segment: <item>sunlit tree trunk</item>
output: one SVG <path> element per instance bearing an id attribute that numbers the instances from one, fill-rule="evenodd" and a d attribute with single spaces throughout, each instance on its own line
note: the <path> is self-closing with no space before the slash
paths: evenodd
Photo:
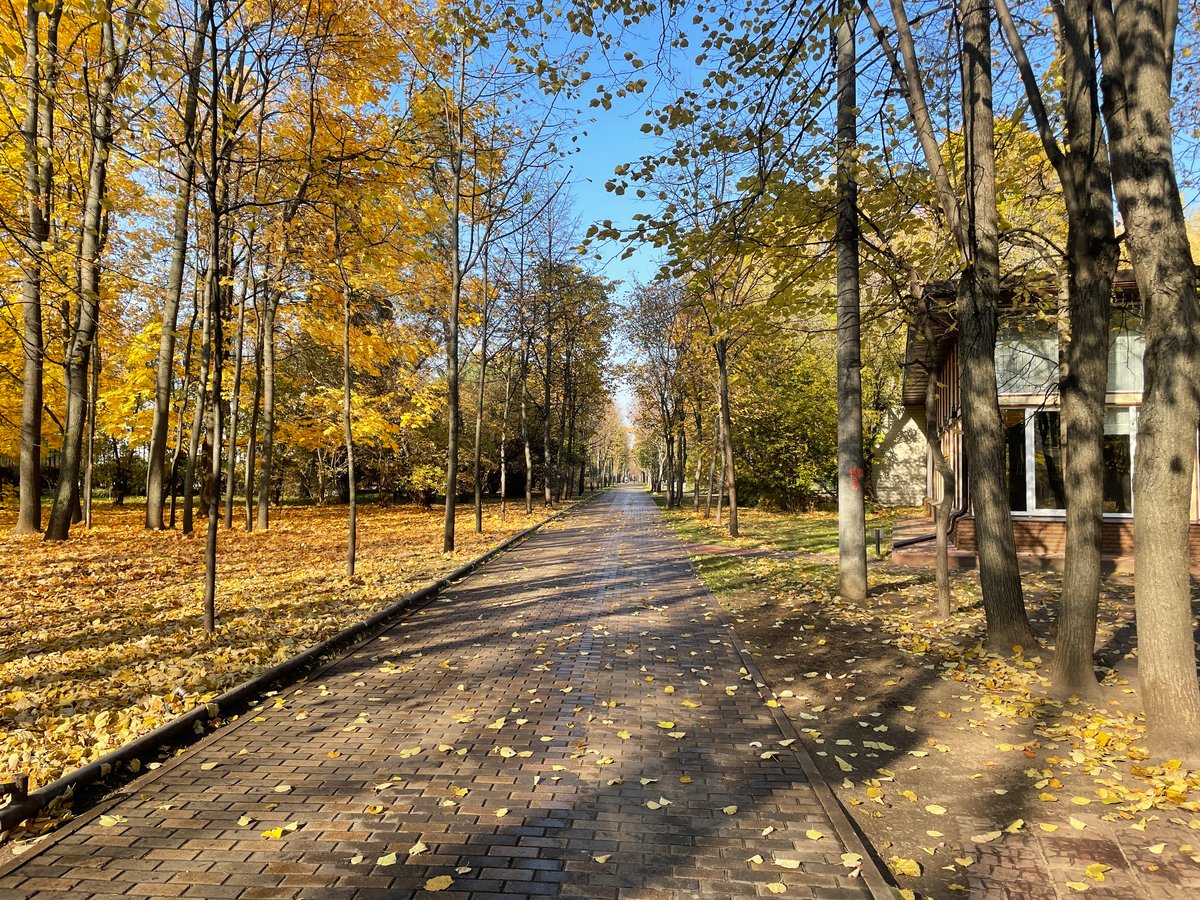
<path id="1" fill-rule="evenodd" d="M 505 397 L 502 416 L 499 446 L 500 478 L 500 519 L 503 524 L 506 519 L 507 497 L 507 431 L 512 395 L 512 385 L 513 379 L 512 364 L 510 355 L 506 373 L 505 390 Z"/>
<path id="2" fill-rule="evenodd" d="M 351 321 L 350 293 L 346 291 L 344 295 L 343 352 L 343 423 L 348 475 L 348 521 L 347 574 L 352 577 L 355 573 L 357 541 L 357 504 L 355 448 L 353 435 L 351 345 L 350 337 Z"/>
<path id="3" fill-rule="evenodd" d="M 255 477 L 258 437 L 258 426 L 262 393 L 262 317 L 258 301 L 258 288 L 257 281 L 252 281 L 256 324 L 254 357 L 255 363 L 255 379 L 250 422 L 247 437 L 247 450 L 245 466 L 245 496 L 244 500 L 245 522 L 245 531 L 250 532 L 254 527 L 253 515 L 254 511 Z"/>
<path id="4" fill-rule="evenodd" d="M 195 405 L 193 409 L 187 456 L 184 467 L 182 534 L 189 535 L 193 531 L 195 487 L 205 417 L 209 407 L 210 395 L 209 391 L 213 324 L 212 310 L 215 304 L 209 294 L 212 286 L 212 276 L 206 275 L 203 293 L 203 320 L 200 345 L 201 359 Z"/>
<path id="5" fill-rule="evenodd" d="M 488 295 L 488 261 L 486 253 L 483 260 L 483 293 L 480 347 L 480 363 L 478 389 L 476 400 L 473 457 L 474 507 L 474 527 L 477 534 L 483 532 L 482 517 L 483 498 L 482 491 L 482 448 L 481 444 L 483 427 L 488 349 L 489 304 Z"/>
<path id="6" fill-rule="evenodd" d="M 41 531 L 42 445 L 44 354 L 41 300 L 42 282 L 42 258 L 49 240 L 53 198 L 54 169 L 53 165 L 54 121 L 58 58 L 58 31 L 62 10 L 61 0 L 57 0 L 47 15 L 47 36 L 43 54 L 40 38 L 40 15 L 44 4 L 28 1 L 25 10 L 25 114 L 20 128 L 23 141 L 27 216 L 21 270 L 22 340 L 22 401 L 18 472 L 18 513 L 13 533 L 30 534 Z M 46 73 L 41 72 L 41 57 L 46 59 Z"/>
<path id="7" fill-rule="evenodd" d="M 170 504 L 169 527 L 174 530 L 176 519 L 179 469 L 183 453 L 183 435 L 186 419 L 187 398 L 191 385 L 191 367 L 196 321 L 199 314 L 199 308 L 193 291 L 193 310 L 189 326 L 183 361 L 184 380 L 176 404 L 176 437 L 169 474 L 167 490 Z"/>
<path id="8" fill-rule="evenodd" d="M 729 534 L 733 537 L 739 537 L 736 479 L 729 394 L 728 371 L 728 339 L 720 336 L 715 343 L 718 368 L 718 384 L 721 424 L 723 460 L 723 483 L 728 503 L 728 520 Z M 718 525 L 720 522 L 720 505 L 718 505 Z"/>
<path id="9" fill-rule="evenodd" d="M 274 476 L 273 465 L 275 405 L 275 318 L 279 300 L 278 290 L 268 284 L 264 292 L 262 352 L 262 427 L 260 453 L 261 462 L 258 479 L 257 514 L 256 528 L 261 531 L 269 528 L 270 501 Z"/>
<path id="10" fill-rule="evenodd" d="M 858 14 L 855 0 L 841 0 L 841 17 L 834 27 L 837 56 L 837 180 L 838 187 L 837 238 L 837 411 L 839 594 L 849 600 L 864 600 L 867 594 L 867 582 L 864 485 L 866 475 L 863 448 L 860 324 L 859 244 L 856 168 L 857 148 L 857 76 L 855 34 Z"/>
<path id="11" fill-rule="evenodd" d="M 88 367 L 98 321 L 101 284 L 101 263 L 109 155 L 114 142 L 113 110 L 122 62 L 117 53 L 111 7 L 105 6 L 108 18 L 101 22 L 100 39 L 104 61 L 93 105 L 87 183 L 84 201 L 79 260 L 80 293 L 66 356 L 67 404 L 63 451 L 61 457 L 59 482 L 45 535 L 46 540 L 66 540 L 78 503 L 78 484 L 85 426 Z"/>
<path id="12" fill-rule="evenodd" d="M 522 437 L 524 448 L 525 472 L 526 477 L 525 492 L 526 515 L 532 514 L 533 506 L 533 475 L 532 468 L 533 458 L 528 424 L 527 395 L 528 362 L 530 350 L 527 336 L 523 345 L 519 384 L 521 395 L 520 408 Z"/>
<path id="13" fill-rule="evenodd" d="M 251 250 L 248 250 L 245 275 L 242 282 L 243 287 L 235 334 L 233 383 L 230 402 L 229 443 L 225 477 L 224 526 L 228 529 L 232 529 L 233 519 L 234 496 L 236 485 L 237 439 L 239 420 L 241 387 L 243 368 L 243 348 L 245 331 L 246 311 L 249 291 L 247 279 L 251 277 L 251 267 L 252 261 Z"/>
<path id="14" fill-rule="evenodd" d="M 83 521 L 86 528 L 92 528 L 92 509 L 95 460 L 95 441 L 97 405 L 101 359 L 99 343 L 93 344 L 87 403 L 86 467 L 84 475 L 83 500 Z"/>

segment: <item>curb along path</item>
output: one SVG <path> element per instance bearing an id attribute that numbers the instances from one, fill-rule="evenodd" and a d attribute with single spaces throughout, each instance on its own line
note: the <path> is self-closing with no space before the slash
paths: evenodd
<path id="1" fill-rule="evenodd" d="M 783 885 L 786 897 L 889 896 L 885 883 L 783 717 L 766 705 L 732 631 L 657 510 L 641 489 L 629 484 L 609 492 L 494 560 L 370 643 L 144 778 L 0 872 L 0 897 L 402 897 L 439 889 L 443 896 L 627 898 L 769 896 Z M 858 871 L 846 865 L 848 852 L 864 856 Z"/>

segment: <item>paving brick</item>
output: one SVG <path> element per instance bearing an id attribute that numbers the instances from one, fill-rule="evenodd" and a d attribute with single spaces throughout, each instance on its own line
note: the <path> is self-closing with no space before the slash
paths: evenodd
<path id="1" fill-rule="evenodd" d="M 443 896 L 667 898 L 764 895 L 781 870 L 746 862 L 756 852 L 801 858 L 802 868 L 784 873 L 790 896 L 871 896 L 862 878 L 851 878 L 837 857 L 848 848 L 862 852 L 845 819 L 785 720 L 769 707 L 728 623 L 688 561 L 684 549 L 643 491 L 626 485 L 557 521 L 330 667 L 255 707 L 250 713 L 151 774 L 107 810 L 126 818 L 120 828 L 99 828 L 94 820 L 64 830 L 0 876 L 0 896 L 86 897 L 112 893 L 161 897 L 404 897 L 419 891 L 429 877 L 451 875 L 456 882 Z M 814 826 L 828 835 L 817 848 L 803 835 Z M 275 840 L 262 832 L 297 823 Z M 427 850 L 408 854 L 419 840 Z"/>

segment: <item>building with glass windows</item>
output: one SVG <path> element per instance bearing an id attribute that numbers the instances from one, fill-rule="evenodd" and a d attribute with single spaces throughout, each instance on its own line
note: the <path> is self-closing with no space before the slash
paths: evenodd
<path id="1" fill-rule="evenodd" d="M 1061 341 L 1058 315 L 1031 298 L 1027 303 L 1011 299 L 1001 316 L 996 349 L 997 388 L 1006 435 L 1005 474 L 1018 553 L 1042 560 L 1060 560 L 1065 546 L 1063 455 L 1070 450 L 1065 445 L 1060 422 L 1058 388 Z M 1114 568 L 1129 569 L 1133 554 L 1133 484 L 1144 345 L 1139 306 L 1131 273 L 1121 272 L 1115 282 L 1111 314 L 1103 460 L 1103 553 L 1116 561 Z M 955 472 L 957 500 L 951 539 L 957 551 L 975 551 L 975 535 L 967 478 L 958 383 L 958 344 L 951 314 L 935 316 L 936 348 L 931 356 L 925 336 L 909 331 L 903 401 L 909 415 L 924 424 L 929 359 L 936 359 L 937 382 L 936 423 L 941 446 Z M 1200 500 L 1195 472 L 1193 476 L 1190 540 L 1191 558 L 1200 564 Z M 934 471 L 931 452 L 925 470 L 925 506 L 929 514 L 942 497 L 941 480 Z M 943 308 L 953 308 L 948 296 Z"/>

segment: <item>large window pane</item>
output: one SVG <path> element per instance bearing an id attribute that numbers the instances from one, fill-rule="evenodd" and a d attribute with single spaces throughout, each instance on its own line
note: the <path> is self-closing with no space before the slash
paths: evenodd
<path id="1" fill-rule="evenodd" d="M 1011 511 L 1027 511 L 1025 413 L 1024 409 L 1009 409 L 1003 411 L 1003 422 L 1005 430 L 1005 471 Z"/>
<path id="2" fill-rule="evenodd" d="M 1108 367 L 1108 392 L 1131 392 L 1140 393 L 1143 389 L 1143 357 L 1145 341 L 1142 331 L 1142 319 L 1136 311 L 1114 305 L 1111 316 Z"/>
<path id="3" fill-rule="evenodd" d="M 1032 395 L 1045 395 L 1057 386 L 1058 378 L 1058 336 L 1046 323 L 1025 323 L 1021 329 L 1008 325 L 1002 326 L 997 336 L 996 354 L 997 386 L 1000 394 Z"/>
<path id="4" fill-rule="evenodd" d="M 1105 414 L 1103 457 L 1103 508 L 1105 513 L 1132 513 L 1132 488 L 1131 484 L 1132 462 L 1132 417 L 1130 408 L 1108 408 Z"/>
<path id="5" fill-rule="evenodd" d="M 1062 465 L 1060 422 L 1058 412 L 1035 412 L 1033 417 L 1034 437 L 1034 465 L 1035 501 L 1037 509 L 1064 509 L 1066 505 Z"/>

